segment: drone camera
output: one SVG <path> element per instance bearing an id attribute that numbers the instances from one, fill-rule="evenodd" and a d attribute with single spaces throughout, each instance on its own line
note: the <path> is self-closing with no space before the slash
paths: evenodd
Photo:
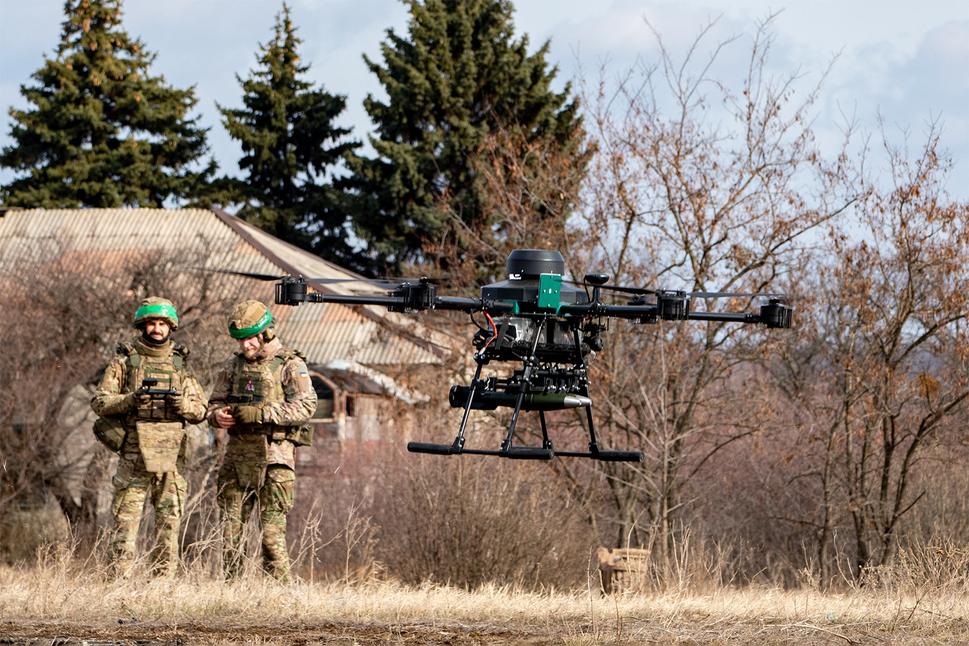
<path id="1" fill-rule="evenodd" d="M 307 292 L 307 285 L 305 281 L 302 277 L 295 278 L 288 275 L 275 285 L 275 303 L 280 304 L 297 306 L 306 300 Z"/>
<path id="2" fill-rule="evenodd" d="M 595 335 L 587 336 L 583 338 L 583 343 L 592 351 L 597 353 L 601 351 L 604 347 L 604 342 L 602 338 L 597 334 Z"/>
<path id="3" fill-rule="evenodd" d="M 601 333 L 606 330 L 606 326 L 595 323 L 589 323 L 583 329 L 582 343 L 586 345 L 593 352 L 600 352 L 604 346 L 604 342 Z"/>

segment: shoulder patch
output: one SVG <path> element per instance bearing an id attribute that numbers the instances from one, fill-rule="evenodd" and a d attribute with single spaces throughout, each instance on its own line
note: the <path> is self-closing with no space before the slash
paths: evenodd
<path id="1" fill-rule="evenodd" d="M 301 355 L 295 355 L 291 358 L 291 362 L 288 366 L 295 374 L 296 377 L 301 377 L 310 378 L 308 367 Z"/>
<path id="2" fill-rule="evenodd" d="M 280 351 L 277 355 L 277 357 L 281 358 L 285 361 L 289 361 L 295 359 L 303 360 L 305 362 L 306 358 L 304 354 L 299 350 L 292 348 L 287 347 Z"/>

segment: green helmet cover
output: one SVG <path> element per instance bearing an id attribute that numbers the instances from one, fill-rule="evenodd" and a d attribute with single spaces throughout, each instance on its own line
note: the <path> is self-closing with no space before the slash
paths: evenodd
<path id="1" fill-rule="evenodd" d="M 267 308 L 264 313 L 252 326 L 238 328 L 234 322 L 229 324 L 229 332 L 232 337 L 239 340 L 251 337 L 261 332 L 269 326 L 273 321 L 271 311 Z"/>
<path id="2" fill-rule="evenodd" d="M 143 321 L 151 319 L 166 319 L 173 327 L 177 326 L 179 322 L 176 309 L 171 303 L 144 303 L 137 309 L 133 317 L 133 324 L 136 325 Z"/>

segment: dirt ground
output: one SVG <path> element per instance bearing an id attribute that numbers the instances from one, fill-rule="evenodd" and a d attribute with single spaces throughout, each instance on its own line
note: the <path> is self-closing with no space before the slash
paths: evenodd
<path id="1" fill-rule="evenodd" d="M 118 644 L 148 646 L 167 644 L 341 644 L 359 646 L 382 644 L 416 644 L 462 646 L 475 645 L 525 645 L 560 644 L 567 645 L 664 643 L 705 644 L 761 644 L 849 644 L 957 642 L 969 639 L 969 625 L 964 619 L 953 621 L 948 630 L 924 632 L 907 625 L 884 626 L 876 623 L 831 627 L 817 626 L 805 623 L 777 623 L 767 622 L 719 624 L 714 618 L 672 626 L 662 622 L 630 621 L 619 627 L 572 626 L 568 629 L 518 633 L 491 629 L 486 626 L 374 625 L 343 624 L 252 626 L 241 627 L 204 625 L 167 625 L 136 622 L 124 624 L 74 625 L 55 622 L 27 622 L 7 621 L 0 623 L 0 644 L 20 644 L 53 646 Z"/>
<path id="2" fill-rule="evenodd" d="M 705 590 L 676 589 L 605 596 L 594 590 L 537 592 L 489 585 L 473 591 L 441 585 L 406 586 L 390 581 L 363 582 L 300 582 L 284 585 L 258 575 L 227 582 L 198 573 L 172 579 L 134 577 L 121 579 L 96 576 L 69 559 L 40 568 L 0 568 L 0 643 L 53 646 L 109 644 L 330 644 L 367 646 L 379 644 L 574 646 L 657 643 L 702 644 L 792 644 L 969 643 L 969 598 L 964 584 L 949 588 L 820 590 L 722 586 Z"/>
<path id="3" fill-rule="evenodd" d="M 431 645 L 524 644 L 564 643 L 559 639 L 549 636 L 483 632 L 468 628 L 445 629 L 422 626 L 364 626 L 360 625 L 276 626 L 237 628 L 196 625 L 168 626 L 161 625 L 79 626 L 49 624 L 8 622 L 0 625 L 0 644 L 22 644 L 50 646 L 120 644 L 144 646 L 167 644 L 305 644 L 340 644 L 366 646 L 374 644 L 426 644 Z"/>

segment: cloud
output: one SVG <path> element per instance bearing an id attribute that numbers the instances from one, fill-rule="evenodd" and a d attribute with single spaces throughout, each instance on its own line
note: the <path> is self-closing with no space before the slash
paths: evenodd
<path id="1" fill-rule="evenodd" d="M 915 146 L 925 135 L 931 122 L 942 127 L 941 145 L 951 155 L 955 166 L 948 185 L 952 195 L 966 199 L 969 188 L 969 74 L 969 21 L 950 21 L 927 31 L 909 52 L 889 41 L 871 43 L 845 54 L 841 61 L 837 81 L 828 94 L 826 118 L 832 122 L 839 109 L 855 113 L 864 129 L 875 130 L 879 114 L 884 119 L 889 137 L 897 143 L 901 143 L 902 137 L 908 135 Z"/>
<path id="2" fill-rule="evenodd" d="M 969 185 L 969 21 L 947 23 L 926 34 L 914 56 L 902 63 L 894 72 L 889 92 L 880 100 L 886 117 L 901 124 L 912 124 L 914 136 L 927 129 L 927 124 L 937 120 L 942 129 L 941 146 L 950 153 L 955 164 L 948 186 L 951 193 L 966 196 Z"/>
<path id="3" fill-rule="evenodd" d="M 714 24 L 705 40 L 708 45 L 732 38 L 749 30 L 753 22 L 747 18 L 741 18 L 705 4 L 653 2 L 646 3 L 629 0 L 616 0 L 608 4 L 584 3 L 583 7 L 567 6 L 559 14 L 559 20 L 552 28 L 552 49 L 557 60 L 568 60 L 572 52 L 579 51 L 583 61 L 595 63 L 606 62 L 618 68 L 628 68 L 643 60 L 654 59 L 659 56 L 660 44 L 653 29 L 659 34 L 665 47 L 675 57 L 680 58 L 684 56 L 702 29 L 708 25 Z M 528 21 L 521 21 L 521 28 L 528 30 Z"/>
<path id="4" fill-rule="evenodd" d="M 969 21 L 948 23 L 926 34 L 914 56 L 893 70 L 889 103 L 893 108 L 910 115 L 924 112 L 941 111 L 965 120 L 969 104 Z"/>

